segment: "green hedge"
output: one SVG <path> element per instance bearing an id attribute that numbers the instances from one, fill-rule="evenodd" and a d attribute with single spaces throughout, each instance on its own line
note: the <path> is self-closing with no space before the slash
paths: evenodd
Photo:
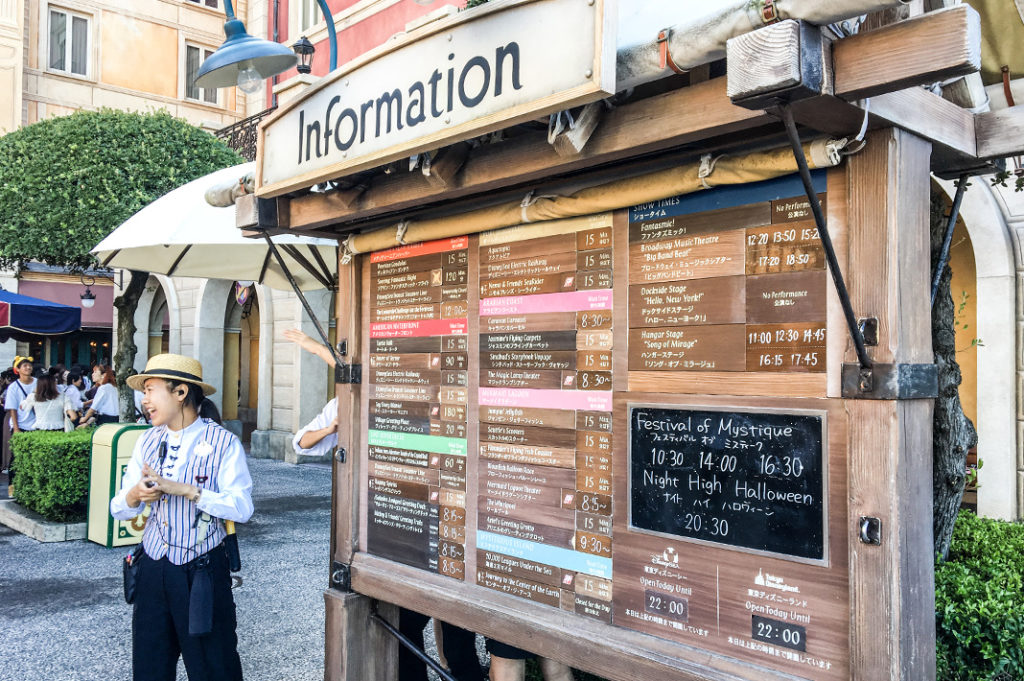
<path id="1" fill-rule="evenodd" d="M 68 433 L 57 431 L 24 432 L 13 435 L 11 439 L 11 448 L 15 458 L 15 499 L 17 503 L 38 513 L 47 519 L 62 522 L 74 522 L 84 520 L 86 516 L 89 478 L 91 439 L 94 429 L 86 429 Z"/>
<path id="2" fill-rule="evenodd" d="M 1024 525 L 979 518 L 968 510 L 958 516 L 948 561 L 936 564 L 936 599 L 938 675 L 939 681 L 1024 681 Z"/>

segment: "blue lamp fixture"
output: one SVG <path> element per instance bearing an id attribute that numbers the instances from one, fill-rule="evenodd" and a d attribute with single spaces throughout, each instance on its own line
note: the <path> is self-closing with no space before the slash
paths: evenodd
<path id="1" fill-rule="evenodd" d="M 243 92 L 252 93 L 260 89 L 263 80 L 283 72 L 296 65 L 297 55 L 288 47 L 272 41 L 256 38 L 248 34 L 242 21 L 235 17 L 231 0 L 225 0 L 225 11 L 227 20 L 224 26 L 226 39 L 216 52 L 203 62 L 198 71 L 196 85 L 205 88 L 221 88 L 237 85 Z"/>

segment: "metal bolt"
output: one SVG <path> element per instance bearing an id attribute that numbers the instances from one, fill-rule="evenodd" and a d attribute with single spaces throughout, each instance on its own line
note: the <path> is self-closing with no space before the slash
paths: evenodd
<path id="1" fill-rule="evenodd" d="M 449 34 L 446 39 L 450 42 L 454 41 L 453 40 L 453 34 Z"/>
<path id="2" fill-rule="evenodd" d="M 589 69 L 585 71 L 585 78 L 589 79 L 590 78 L 593 76 L 593 71 Z"/>

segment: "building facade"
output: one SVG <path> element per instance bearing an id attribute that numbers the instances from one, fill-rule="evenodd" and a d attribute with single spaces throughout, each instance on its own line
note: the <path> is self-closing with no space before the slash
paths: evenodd
<path id="1" fill-rule="evenodd" d="M 221 0 L 1 0 L 0 13 L 0 133 L 53 116 L 105 107 L 138 111 L 163 109 L 209 131 L 220 129 L 246 116 L 246 96 L 236 89 L 208 90 L 195 86 L 195 75 L 202 61 L 223 42 L 224 11 Z M 247 2 L 235 2 L 239 15 L 245 17 Z"/>

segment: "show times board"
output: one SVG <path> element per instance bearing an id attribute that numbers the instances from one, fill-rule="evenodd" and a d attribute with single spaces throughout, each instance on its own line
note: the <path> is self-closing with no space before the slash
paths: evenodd
<path id="1" fill-rule="evenodd" d="M 603 622 L 697 646 L 807 678 L 845 679 L 844 618 L 835 608 L 836 556 L 830 555 L 828 419 L 825 412 L 800 405 L 732 408 L 660 398 L 655 391 L 636 401 L 628 390 L 630 373 L 822 373 L 826 367 L 826 275 L 820 246 L 798 178 L 794 177 L 737 188 L 713 190 L 608 214 L 526 225 L 381 251 L 366 258 L 364 311 L 368 316 L 365 478 L 363 549 L 375 555 Z M 824 174 L 814 178 L 825 198 Z"/>

